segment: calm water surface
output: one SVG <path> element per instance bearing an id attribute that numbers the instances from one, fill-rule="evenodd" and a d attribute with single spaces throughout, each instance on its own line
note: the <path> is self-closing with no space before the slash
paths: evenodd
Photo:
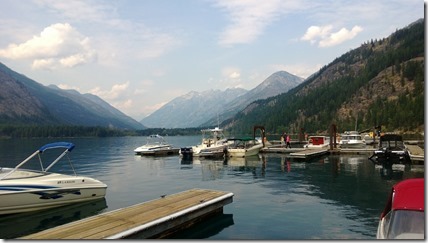
<path id="1" fill-rule="evenodd" d="M 392 185 L 403 179 L 417 177 L 424 177 L 424 169 L 407 168 L 402 172 L 395 173 L 392 179 L 381 178 L 379 171 L 368 158 L 368 155 L 332 155 L 320 157 L 307 161 L 297 161 L 291 160 L 280 154 L 264 154 L 259 157 L 225 161 L 221 160 L 197 159 L 190 161 L 182 161 L 179 156 L 155 157 L 134 156 L 133 149 L 145 143 L 145 137 L 124 137 L 119 138 L 97 138 L 0 140 L 1 166 L 14 166 L 46 143 L 61 141 L 73 142 L 77 147 L 69 154 L 78 174 L 97 178 L 108 185 L 107 194 L 105 200 L 70 206 L 42 212 L 4 216 L 0 216 L 0 238 L 11 239 L 90 216 L 158 198 L 164 194 L 172 194 L 194 188 L 203 188 L 234 192 L 233 202 L 225 206 L 223 214 L 202 223 L 173 237 L 181 239 L 232 239 L 285 240 L 314 239 L 375 239 L 378 220 Z M 200 142 L 200 136 L 182 136 L 180 137 L 167 137 L 167 141 L 178 147 L 195 145 Z M 67 162 L 63 166 L 53 167 L 54 171 L 68 172 Z"/>

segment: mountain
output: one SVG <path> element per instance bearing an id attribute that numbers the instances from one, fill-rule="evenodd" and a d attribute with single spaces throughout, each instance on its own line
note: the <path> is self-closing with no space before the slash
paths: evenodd
<path id="1" fill-rule="evenodd" d="M 139 122 L 148 127 L 180 128 L 217 126 L 221 122 L 231 117 L 255 100 L 262 99 L 280 94 L 285 92 L 301 83 L 303 79 L 282 70 L 271 75 L 255 88 L 249 91 L 242 89 L 226 89 L 225 91 L 215 90 L 210 90 L 202 92 L 197 92 L 193 91 L 183 96 L 176 98 L 159 109 Z"/>
<path id="2" fill-rule="evenodd" d="M 359 47 L 344 54 L 322 68 L 302 83 L 289 91 L 274 97 L 255 101 L 231 118 L 223 122 L 221 126 L 232 133 L 239 134 L 251 132 L 254 125 L 264 125 L 267 132 L 279 134 L 283 132 L 296 133 L 303 131 L 310 133 L 328 133 L 331 124 L 336 124 L 337 131 L 352 130 L 366 130 L 381 125 L 383 130 L 400 132 L 413 131 L 424 132 L 424 93 L 425 61 L 424 57 L 425 35 L 424 20 L 420 19 L 407 27 L 397 31 L 386 38 L 368 41 Z"/>
<path id="3" fill-rule="evenodd" d="M 205 122 L 208 119 L 217 115 L 223 110 L 224 106 L 237 97 L 239 97 L 248 91 L 244 89 L 238 88 L 231 88 L 224 91 L 216 90 L 209 90 L 201 92 L 192 91 L 182 96 L 176 98 L 166 104 L 162 107 L 140 121 L 145 127 L 160 128 L 182 128 L 199 127 L 201 123 Z"/>
<path id="4" fill-rule="evenodd" d="M 284 93 L 302 83 L 304 79 L 300 77 L 291 74 L 285 71 L 279 71 L 274 73 L 264 80 L 264 81 L 254 88 L 241 96 L 237 97 L 227 104 L 220 115 L 221 121 L 227 120 L 237 113 L 242 110 L 248 105 L 253 102 L 260 99 L 264 99 L 278 95 Z M 204 126 L 211 126 L 215 125 L 217 121 L 215 116 L 201 125 Z"/>
<path id="5" fill-rule="evenodd" d="M 0 124 L 42 125 L 73 125 L 92 126 L 113 127 L 123 129 L 145 129 L 140 123 L 127 116 L 98 97 L 88 94 L 81 94 L 74 90 L 63 90 L 53 85 L 45 86 L 29 78 L 10 69 L 0 62 L 0 81 L 2 88 L 0 91 Z"/>

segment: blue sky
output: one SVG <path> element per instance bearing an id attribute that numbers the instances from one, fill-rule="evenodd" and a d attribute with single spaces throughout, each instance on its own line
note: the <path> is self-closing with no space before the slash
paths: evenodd
<path id="1" fill-rule="evenodd" d="M 117 1 L 107 0 L 28 0 L 24 1 L 2 0 L 0 20 L 0 61 L 11 68 L 45 85 L 54 84 L 65 89 L 75 89 L 82 93 L 94 93 L 137 121 L 173 99 L 189 92 L 238 87 L 252 89 L 274 72 L 283 70 L 303 78 L 307 77 L 343 54 L 367 41 L 383 38 L 424 16 L 424 2 L 417 0 L 364 0 L 360 1 L 290 0 L 124 0 Z"/>

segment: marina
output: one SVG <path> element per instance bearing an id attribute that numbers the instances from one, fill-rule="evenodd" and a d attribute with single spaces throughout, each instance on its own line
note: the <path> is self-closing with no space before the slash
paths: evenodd
<path id="1" fill-rule="evenodd" d="M 404 179 L 424 177 L 424 166 L 404 165 L 395 169 L 387 178 L 382 174 L 380 169 L 369 160 L 370 152 L 358 153 L 333 152 L 305 159 L 295 159 L 287 157 L 287 153 L 262 153 L 246 158 L 214 158 L 210 159 L 199 157 L 188 160 L 177 155 L 165 156 L 146 156 L 134 155 L 132 150 L 140 145 L 142 137 L 120 137 L 116 138 L 72 138 L 69 142 L 76 144 L 77 150 L 73 151 L 73 162 L 77 173 L 99 179 L 108 185 L 105 199 L 38 212 L 0 216 L 0 239 L 17 239 L 81 220 L 153 200 L 162 199 L 162 195 L 170 195 L 198 188 L 233 193 L 233 202 L 223 208 L 223 212 L 204 219 L 187 228 L 165 237 L 169 239 L 255 240 L 359 239 L 375 239 L 380 214 L 384 207 L 392 185 Z M 0 140 L 0 152 L 3 156 L 3 166 L 23 159 L 23 154 L 30 154 L 33 148 L 57 140 L 52 139 L 18 139 Z M 200 142 L 200 136 L 169 137 L 169 141 L 181 147 L 191 146 Z M 142 239 L 146 237 L 135 234 L 126 239 Z M 68 170 L 59 166 L 58 170 Z M 292 147 L 299 146 L 292 143 Z"/>

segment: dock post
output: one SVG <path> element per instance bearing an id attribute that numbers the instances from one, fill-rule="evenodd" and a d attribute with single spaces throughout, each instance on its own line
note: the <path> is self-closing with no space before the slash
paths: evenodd
<path id="1" fill-rule="evenodd" d="M 330 150 L 333 150 L 333 148 L 337 148 L 336 135 L 336 124 L 331 124 L 330 129 Z"/>

